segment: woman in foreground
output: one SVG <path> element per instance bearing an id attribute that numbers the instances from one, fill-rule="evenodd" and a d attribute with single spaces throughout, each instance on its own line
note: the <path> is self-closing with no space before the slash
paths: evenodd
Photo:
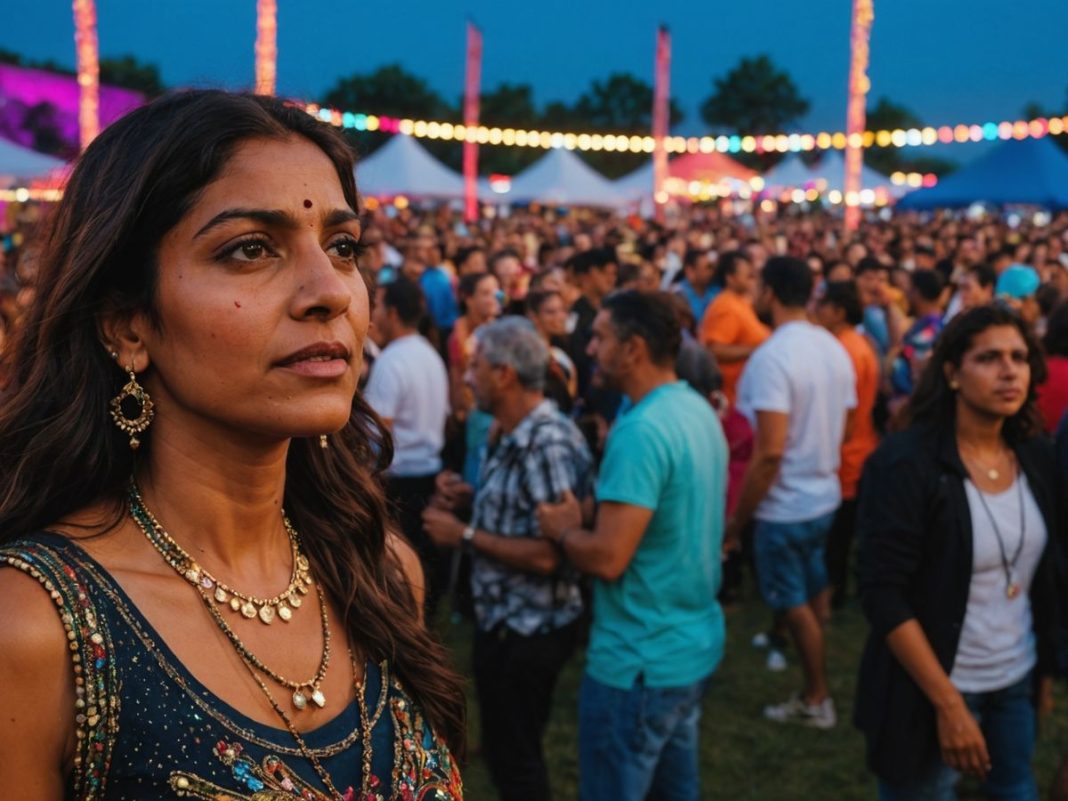
<path id="1" fill-rule="evenodd" d="M 390 446 L 356 388 L 369 303 L 357 262 L 360 232 L 351 154 L 336 132 L 276 99 L 189 91 L 136 110 L 107 130 L 86 150 L 71 178 L 41 258 L 37 296 L 13 355 L 13 375 L 0 403 L 0 568 L 0 637 L 0 783 L 7 797 L 25 799 L 326 799 L 461 798 L 456 762 L 463 744 L 463 702 L 459 681 L 419 619 L 421 578 L 416 557 L 386 532 L 386 509 L 374 473 L 390 460 Z"/>
<path id="2" fill-rule="evenodd" d="M 962 772 L 976 776 L 991 799 L 1038 799 L 1031 763 L 1035 743 L 1036 713 L 1050 707 L 1058 597 L 1057 568 L 1064 522 L 1053 447 L 1041 433 L 1035 405 L 1035 387 L 1045 378 L 1041 352 L 1026 327 L 1010 310 L 984 305 L 958 316 L 942 333 L 908 408 L 908 429 L 888 437 L 868 461 L 862 481 L 858 525 L 862 601 L 872 629 L 860 669 L 855 720 L 867 737 L 869 764 L 878 776 L 881 801 L 955 799 L 954 786 Z"/>

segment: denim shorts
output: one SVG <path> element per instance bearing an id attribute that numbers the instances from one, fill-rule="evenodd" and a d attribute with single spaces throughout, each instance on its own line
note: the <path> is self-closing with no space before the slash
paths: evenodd
<path id="1" fill-rule="evenodd" d="M 784 611 L 804 605 L 827 587 L 829 583 L 825 562 L 825 548 L 827 536 L 834 519 L 833 512 L 811 520 L 791 523 L 781 523 L 758 520 L 755 525 L 754 551 L 759 588 L 766 603 L 777 611 Z"/>

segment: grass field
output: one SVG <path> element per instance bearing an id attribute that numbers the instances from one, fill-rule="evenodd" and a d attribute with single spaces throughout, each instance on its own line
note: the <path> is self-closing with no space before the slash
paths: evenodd
<path id="1" fill-rule="evenodd" d="M 791 664 L 785 672 L 773 673 L 764 668 L 765 653 L 750 647 L 751 636 L 767 627 L 769 614 L 760 603 L 751 600 L 727 613 L 727 652 L 705 700 L 701 738 L 702 798 L 720 801 L 814 801 L 818 799 L 849 801 L 875 798 L 875 783 L 864 767 L 863 740 L 850 723 L 856 668 L 867 627 L 859 610 L 854 604 L 837 614 L 828 635 L 828 664 L 840 722 L 834 731 L 822 731 L 776 724 L 761 719 L 762 706 L 783 700 L 799 687 L 799 671 L 793 653 L 788 654 Z M 555 801 L 577 799 L 577 696 L 583 657 L 578 653 L 561 677 L 545 742 Z M 1058 687 L 1057 708 L 1041 733 L 1035 765 L 1041 794 L 1044 799 L 1061 754 L 1068 749 L 1068 696 Z M 470 745 L 474 754 L 464 773 L 467 801 L 491 801 L 497 797 L 477 753 L 479 741 L 477 706 L 470 691 Z M 470 625 L 442 625 L 440 630 L 465 675 L 469 675 Z M 980 798 L 973 787 L 962 786 L 961 798 Z"/>

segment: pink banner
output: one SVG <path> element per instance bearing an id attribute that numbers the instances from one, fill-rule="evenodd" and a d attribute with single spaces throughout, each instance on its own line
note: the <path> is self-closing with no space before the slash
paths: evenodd
<path id="1" fill-rule="evenodd" d="M 870 87 L 868 75 L 870 34 L 874 16 L 874 0 L 854 0 L 851 36 L 851 55 L 847 106 L 844 195 L 845 204 L 845 227 L 847 231 L 855 231 L 860 222 L 861 212 L 859 196 L 861 191 L 861 176 L 863 164 L 863 143 L 862 139 L 866 121 L 866 97 Z"/>
<path id="2" fill-rule="evenodd" d="M 257 0 L 257 36 L 255 44 L 255 94 L 274 95 L 276 91 L 277 53 L 277 0 Z"/>
<path id="3" fill-rule="evenodd" d="M 668 160 L 666 146 L 669 122 L 670 80 L 671 46 L 670 34 L 666 27 L 661 26 L 657 33 L 655 69 L 655 83 L 652 119 L 653 124 L 652 129 L 655 145 L 653 157 L 654 167 L 654 181 L 653 194 L 657 220 L 663 221 L 667 199 L 664 184 L 668 176 Z"/>
<path id="4" fill-rule="evenodd" d="M 480 31 L 472 22 L 467 23 L 467 50 L 464 97 L 464 123 L 467 133 L 463 147 L 464 205 L 464 220 L 469 223 L 475 222 L 478 218 L 477 185 L 478 163 L 478 146 L 474 136 L 474 130 L 479 124 L 481 63 L 482 53 L 482 36 Z"/>
<path id="5" fill-rule="evenodd" d="M 75 34 L 77 78 L 80 89 L 79 110 L 80 147 L 83 151 L 99 133 L 100 125 L 99 102 L 99 62 L 96 9 L 93 0 L 74 0 L 72 7 L 75 25 Z"/>

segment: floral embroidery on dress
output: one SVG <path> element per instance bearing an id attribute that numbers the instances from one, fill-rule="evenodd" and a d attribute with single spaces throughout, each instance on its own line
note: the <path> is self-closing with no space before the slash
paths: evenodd
<path id="1" fill-rule="evenodd" d="M 303 801 L 332 801 L 327 794 L 312 788 L 294 773 L 276 756 L 266 756 L 259 765 L 245 754 L 241 744 L 219 741 L 215 748 L 215 753 L 222 763 L 230 768 L 231 775 L 242 788 L 252 794 L 238 794 L 185 772 L 174 772 L 169 779 L 170 785 L 179 796 L 196 798 L 208 801 L 292 801 L 297 798 Z M 342 795 L 344 801 L 357 801 L 353 788 L 347 788 Z"/>
<path id="2" fill-rule="evenodd" d="M 393 686 L 398 693 L 391 701 L 395 732 L 395 750 L 393 788 L 393 798 L 403 801 L 462 801 L 463 791 L 460 772 L 448 749 L 438 736 L 434 734 L 417 709 L 406 696 L 398 683 L 394 681 Z M 379 801 L 380 797 L 372 796 L 366 801 Z"/>
<path id="3" fill-rule="evenodd" d="M 394 694 L 390 701 L 394 732 L 394 761 L 392 791 L 388 796 L 389 801 L 463 801 L 461 774 L 446 745 L 433 731 L 397 681 L 393 680 L 390 685 Z M 240 744 L 221 741 L 215 747 L 215 755 L 230 771 L 240 790 L 235 792 L 181 770 L 171 773 L 169 784 L 178 796 L 213 801 L 334 801 L 330 796 L 303 781 L 276 756 L 267 756 L 258 764 L 246 755 Z M 351 786 L 342 792 L 342 801 L 387 801 L 387 790 L 377 776 L 372 775 L 358 794 Z"/>

